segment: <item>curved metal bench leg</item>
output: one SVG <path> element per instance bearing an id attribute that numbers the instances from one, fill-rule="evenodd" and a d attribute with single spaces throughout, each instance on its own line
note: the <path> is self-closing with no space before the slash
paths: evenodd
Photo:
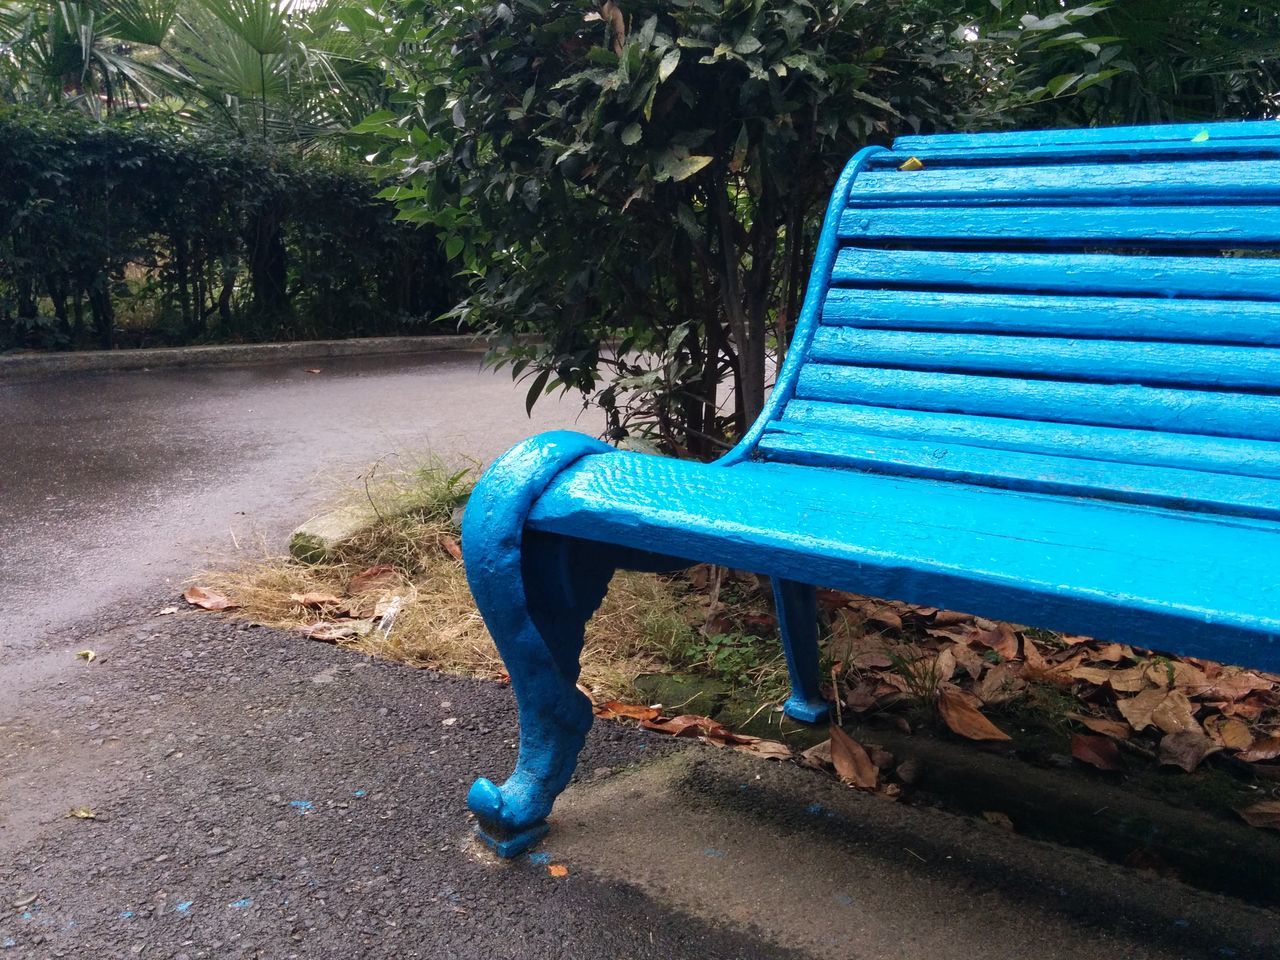
<path id="1" fill-rule="evenodd" d="M 526 532 L 522 543 L 522 591 L 512 587 L 479 591 L 476 598 L 509 672 L 518 704 L 520 744 L 516 770 L 500 787 L 482 777 L 472 785 L 467 803 L 479 820 L 478 835 L 502 857 L 516 856 L 547 833 L 546 819 L 556 798 L 568 783 L 593 720 L 591 701 L 576 688 L 585 625 L 604 597 L 613 570 L 598 548 L 580 541 Z"/>
<path id="2" fill-rule="evenodd" d="M 783 647 L 787 662 L 792 691 L 783 708 L 786 715 L 796 720 L 809 723 L 821 722 L 827 718 L 830 709 L 819 691 L 819 656 L 817 638 L 816 591 L 813 586 L 795 581 L 778 578 L 773 579 L 776 606 Z"/>

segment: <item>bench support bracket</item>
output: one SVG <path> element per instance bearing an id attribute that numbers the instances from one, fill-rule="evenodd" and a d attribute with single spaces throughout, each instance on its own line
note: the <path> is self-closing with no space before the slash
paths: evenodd
<path id="1" fill-rule="evenodd" d="M 814 587 L 797 581 L 774 578 L 774 590 L 779 626 L 791 684 L 791 694 L 783 706 L 784 714 L 795 720 L 808 723 L 817 723 L 826 720 L 830 708 L 820 693 L 819 657 L 817 637 L 816 592 Z"/>

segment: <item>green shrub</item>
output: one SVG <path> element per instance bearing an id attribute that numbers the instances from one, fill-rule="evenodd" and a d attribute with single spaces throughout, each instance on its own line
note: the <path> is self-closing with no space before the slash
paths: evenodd
<path id="1" fill-rule="evenodd" d="M 450 308 L 457 299 L 435 232 L 395 221 L 393 208 L 373 198 L 380 187 L 363 171 L 320 156 L 285 152 L 260 143 L 197 136 L 173 122 L 144 117 L 100 122 L 71 113 L 44 115 L 12 110 L 0 112 L 0 347 L 135 346 L 139 345 L 386 335 L 418 330 Z"/>

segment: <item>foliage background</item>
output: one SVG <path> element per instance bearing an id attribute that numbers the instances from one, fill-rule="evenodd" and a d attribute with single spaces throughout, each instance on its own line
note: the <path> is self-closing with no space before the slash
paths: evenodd
<path id="1" fill-rule="evenodd" d="M 0 0 L 0 100 L 33 108 L 30 155 L 4 147 L 6 263 L 0 270 L 0 343 L 115 344 L 136 315 L 158 319 L 157 340 L 343 335 L 404 329 L 403 317 L 438 314 L 488 335 L 491 362 L 527 380 L 528 401 L 561 388 L 606 408 L 613 439 L 643 437 L 687 456 L 714 457 L 757 415 L 799 309 L 823 204 L 842 164 L 860 147 L 909 132 L 1275 116 L 1280 0 L 890 0 L 452 0 L 306 0 Z M 111 132 L 94 142 L 86 126 L 66 162 L 44 152 L 52 112 L 101 118 Z M 422 231 L 388 227 L 359 194 L 359 170 L 406 221 Z M 151 196 L 140 173 L 160 158 L 186 170 L 192 189 L 155 166 L 174 197 Z"/>
<path id="2" fill-rule="evenodd" d="M 318 155 L 300 155 L 251 140 L 194 134 L 171 122 L 137 117 L 101 122 L 75 113 L 0 112 L 0 346 L 101 346 L 362 336 L 424 331 L 454 303 L 460 291 L 449 276 L 435 232 L 395 221 L 393 209 L 377 200 L 367 170 Z"/>

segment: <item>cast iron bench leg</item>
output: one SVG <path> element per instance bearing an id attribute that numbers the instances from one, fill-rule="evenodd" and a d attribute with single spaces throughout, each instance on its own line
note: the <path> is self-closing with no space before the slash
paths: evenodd
<path id="1" fill-rule="evenodd" d="M 500 787 L 482 777 L 471 786 L 467 803 L 478 819 L 477 835 L 503 857 L 516 856 L 547 833 L 546 819 L 557 796 L 569 782 L 593 718 L 591 702 L 576 686 L 585 625 L 605 595 L 614 567 L 604 545 L 525 529 L 529 507 L 558 473 L 579 457 L 610 448 L 584 437 L 560 434 L 523 443 L 496 463 L 473 492 L 463 524 L 463 542 L 468 578 L 475 599 L 506 666 L 517 701 L 519 720 L 519 752 L 515 771 Z"/>
<path id="2" fill-rule="evenodd" d="M 479 820 L 478 836 L 503 857 L 513 857 L 538 841 L 547 831 L 546 819 L 558 794 L 567 786 L 593 720 L 591 701 L 576 688 L 585 624 L 602 600 L 613 571 L 596 555 L 602 552 L 578 541 L 525 531 L 523 549 L 523 598 L 517 590 L 486 592 L 479 605 L 507 667 L 519 708 L 519 753 L 515 771 L 500 787 L 481 777 L 471 787 L 467 803 Z"/>
<path id="3" fill-rule="evenodd" d="M 786 715 L 798 721 L 816 723 L 827 719 L 829 707 L 819 692 L 819 658 L 817 638 L 816 592 L 814 587 L 797 581 L 774 578 L 775 600 L 783 647 L 787 662 L 791 685 L 791 694 L 783 708 Z"/>

